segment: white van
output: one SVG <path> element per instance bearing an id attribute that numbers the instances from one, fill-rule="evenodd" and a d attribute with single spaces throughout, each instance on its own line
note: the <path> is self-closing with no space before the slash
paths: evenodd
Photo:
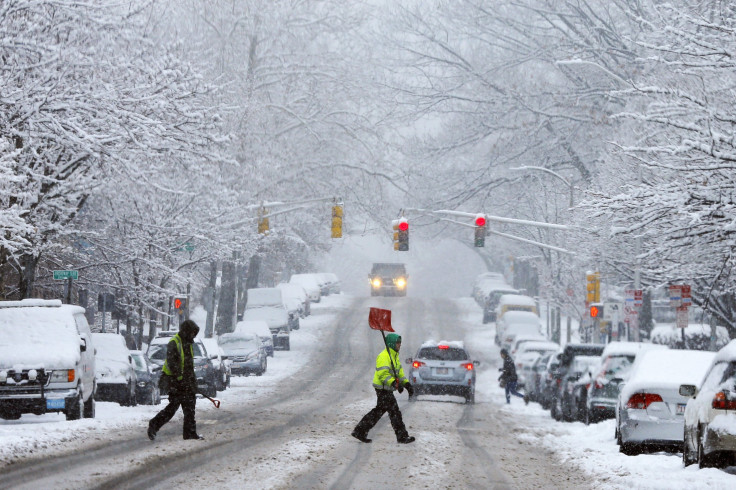
<path id="1" fill-rule="evenodd" d="M 25 412 L 39 415 L 50 412 L 63 412 L 68 420 L 95 417 L 95 351 L 89 326 L 84 315 L 84 308 L 72 305 L 64 305 L 58 300 L 25 299 L 20 301 L 0 301 L 0 418 L 17 421 Z"/>
<path id="2" fill-rule="evenodd" d="M 298 305 L 292 304 L 291 310 L 288 305 L 284 303 L 282 291 L 280 288 L 253 288 L 247 290 L 247 301 L 245 307 L 245 311 L 256 309 L 283 309 L 288 315 L 289 330 L 295 330 L 299 329 L 299 316 Z"/>

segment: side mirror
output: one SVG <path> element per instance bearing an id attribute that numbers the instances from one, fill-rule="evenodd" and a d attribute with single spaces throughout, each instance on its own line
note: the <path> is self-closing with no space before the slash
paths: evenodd
<path id="1" fill-rule="evenodd" d="M 80 352 L 86 352 L 87 348 L 87 342 L 85 338 L 81 337 L 80 338 Z"/>
<path id="2" fill-rule="evenodd" d="M 693 385 L 681 385 L 678 391 L 681 396 L 691 398 L 696 396 L 697 392 L 697 387 Z"/>

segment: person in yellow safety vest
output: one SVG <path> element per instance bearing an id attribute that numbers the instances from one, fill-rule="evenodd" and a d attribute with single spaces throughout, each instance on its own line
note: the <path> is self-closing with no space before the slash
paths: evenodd
<path id="1" fill-rule="evenodd" d="M 159 429 L 172 418 L 181 405 L 184 414 L 183 431 L 183 438 L 201 440 L 205 438 L 196 432 L 195 410 L 197 387 L 196 375 L 194 369 L 194 359 L 193 342 L 200 329 L 193 320 L 185 320 L 180 326 L 180 331 L 167 343 L 167 354 L 161 374 L 163 383 L 169 385 L 169 404 L 150 420 L 147 433 L 150 440 L 154 440 Z"/>
<path id="2" fill-rule="evenodd" d="M 376 367 L 373 382 L 373 386 L 376 392 L 377 400 L 376 406 L 362 418 L 353 431 L 351 435 L 362 442 L 369 444 L 372 440 L 366 437 L 368 433 L 387 411 L 398 442 L 404 444 L 414 442 L 415 438 L 409 435 L 406 429 L 395 397 L 393 393 L 395 389 L 402 393 L 405 387 L 412 398 L 414 389 L 405 376 L 400 362 L 399 355 L 401 344 L 401 336 L 391 333 L 385 336 L 387 348 L 380 353 L 376 360 Z"/>

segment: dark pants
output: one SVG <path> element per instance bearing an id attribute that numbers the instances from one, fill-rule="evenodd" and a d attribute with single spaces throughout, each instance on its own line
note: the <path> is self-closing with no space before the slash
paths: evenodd
<path id="1" fill-rule="evenodd" d="M 363 437 L 367 436 L 368 432 L 373 428 L 383 415 L 384 413 L 388 412 L 391 424 L 398 440 L 407 439 L 408 433 L 405 427 L 399 407 L 393 392 L 386 390 L 380 390 L 376 390 L 377 402 L 376 406 L 364 416 L 355 428 L 355 432 Z"/>
<path id="2" fill-rule="evenodd" d="M 510 394 L 512 394 L 519 397 L 524 398 L 524 395 L 518 392 L 517 391 L 517 381 L 510 381 L 506 383 L 505 388 L 505 394 L 507 402 L 508 403 L 510 403 Z"/>
<path id="3" fill-rule="evenodd" d="M 183 438 L 196 437 L 197 434 L 195 417 L 196 395 L 193 393 L 183 392 L 179 392 L 172 390 L 169 395 L 169 403 L 149 422 L 149 426 L 155 433 L 173 417 L 181 405 L 184 414 L 183 429 Z"/>

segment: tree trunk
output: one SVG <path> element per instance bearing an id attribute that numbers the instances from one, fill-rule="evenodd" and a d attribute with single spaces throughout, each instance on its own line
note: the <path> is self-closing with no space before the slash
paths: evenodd
<path id="1" fill-rule="evenodd" d="M 19 279 L 19 289 L 20 299 L 31 298 L 33 295 L 33 291 L 36 275 L 36 270 L 40 257 L 30 254 L 24 254 L 21 258 L 20 263 L 21 267 Z"/>

